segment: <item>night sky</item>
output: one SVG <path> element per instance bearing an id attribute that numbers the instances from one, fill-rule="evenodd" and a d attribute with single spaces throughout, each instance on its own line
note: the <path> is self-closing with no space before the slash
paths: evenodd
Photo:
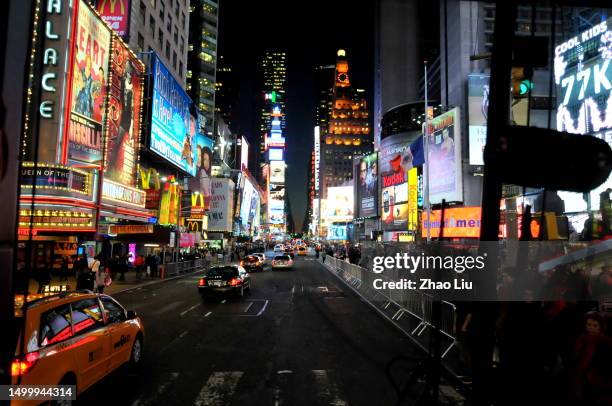
<path id="1" fill-rule="evenodd" d="M 313 70 L 315 66 L 335 63 L 337 49 L 346 49 L 353 86 L 366 89 L 369 106 L 372 112 L 373 66 L 373 23 L 373 0 L 340 1 L 336 0 L 314 0 L 306 2 L 280 1 L 233 2 L 228 0 L 220 0 L 219 53 L 234 70 L 237 79 L 238 99 L 234 105 L 232 123 L 239 135 L 244 135 L 254 148 L 258 148 L 257 129 L 259 118 L 257 107 L 262 85 L 258 80 L 258 62 L 266 49 L 281 49 L 287 52 L 288 67 L 286 152 L 287 170 L 286 177 L 287 189 L 292 208 L 296 231 L 300 231 L 306 210 L 307 198 L 306 194 L 308 165 L 313 143 L 313 132 L 316 103 Z"/>

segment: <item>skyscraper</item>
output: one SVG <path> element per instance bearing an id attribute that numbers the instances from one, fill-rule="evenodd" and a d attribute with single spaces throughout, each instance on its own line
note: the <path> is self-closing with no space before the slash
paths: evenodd
<path id="1" fill-rule="evenodd" d="M 262 88 L 262 98 L 260 120 L 260 164 L 265 163 L 265 134 L 269 132 L 271 127 L 271 113 L 274 106 L 279 106 L 282 113 L 280 120 L 281 130 L 285 130 L 286 125 L 285 110 L 286 95 L 287 75 L 287 59 L 285 51 L 273 50 L 265 52 L 261 60 Z"/>
<path id="2" fill-rule="evenodd" d="M 225 61 L 223 56 L 221 55 L 218 59 L 216 80 L 215 87 L 215 112 L 220 115 L 233 132 L 235 130 L 232 126 L 232 112 L 235 101 L 236 101 L 238 92 L 236 80 L 232 67 Z"/>
<path id="3" fill-rule="evenodd" d="M 366 101 L 363 97 L 363 91 L 357 92 L 352 86 L 349 75 L 349 67 L 345 50 L 338 50 L 333 89 L 332 109 L 327 129 L 321 143 L 322 163 L 321 171 L 322 177 L 322 198 L 327 198 L 327 188 L 342 185 L 353 178 L 353 157 L 365 154 L 372 150 L 372 138 L 369 125 L 369 114 Z"/>
<path id="4" fill-rule="evenodd" d="M 315 96 L 316 100 L 315 117 L 315 126 L 319 126 L 321 133 L 325 134 L 327 130 L 327 125 L 331 114 L 333 94 L 334 81 L 335 65 L 324 65 L 315 67 L 314 71 L 315 79 Z"/>
<path id="5" fill-rule="evenodd" d="M 191 0 L 189 26 L 189 46 L 187 80 L 187 91 L 205 117 L 205 131 L 209 136 L 213 136 L 215 105 L 215 92 L 217 57 L 218 27 L 218 15 L 219 9 L 218 0 Z"/>

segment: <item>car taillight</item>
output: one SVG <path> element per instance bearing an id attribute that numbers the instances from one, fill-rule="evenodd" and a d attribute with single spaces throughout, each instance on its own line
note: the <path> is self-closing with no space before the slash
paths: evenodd
<path id="1" fill-rule="evenodd" d="M 206 286 L 206 280 L 203 278 L 202 277 L 199 281 L 199 286 Z"/>
<path id="2" fill-rule="evenodd" d="M 236 286 L 240 284 L 240 280 L 236 278 L 232 278 L 229 282 L 230 286 Z"/>
<path id="3" fill-rule="evenodd" d="M 24 375 L 35 365 L 39 358 L 39 352 L 32 352 L 27 354 L 21 359 L 14 359 L 11 366 L 11 373 L 12 377 Z"/>

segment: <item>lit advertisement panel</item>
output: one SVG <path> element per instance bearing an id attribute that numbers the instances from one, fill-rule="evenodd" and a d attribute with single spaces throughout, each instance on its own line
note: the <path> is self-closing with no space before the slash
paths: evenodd
<path id="1" fill-rule="evenodd" d="M 285 161 L 271 161 L 270 164 L 270 183 L 285 183 Z"/>
<path id="2" fill-rule="evenodd" d="M 272 161 L 283 161 L 283 149 L 277 148 L 270 148 L 269 151 L 269 160 Z"/>
<path id="3" fill-rule="evenodd" d="M 315 196 L 319 196 L 320 182 L 319 176 L 320 164 L 321 153 L 320 134 L 320 127 L 316 126 L 314 129 L 314 184 Z"/>
<path id="4" fill-rule="evenodd" d="M 188 180 L 189 189 L 193 192 L 198 192 L 204 197 L 205 205 L 204 203 L 205 209 L 209 208 L 211 192 L 213 153 L 213 140 L 204 135 L 204 119 L 203 115 L 199 114 L 198 119 L 196 143 L 196 175 Z"/>
<path id="5" fill-rule="evenodd" d="M 606 140 L 612 147 L 612 66 L 612 32 L 609 22 L 603 21 L 587 30 L 555 47 L 554 73 L 557 90 L 557 109 L 556 116 L 557 130 L 577 134 L 591 135 Z M 566 211 L 587 211 L 587 205 L 581 194 L 569 192 L 557 192 L 566 203 Z M 608 180 L 590 193 L 592 208 L 598 209 L 600 205 L 600 193 L 612 187 L 612 176 Z"/>
<path id="6" fill-rule="evenodd" d="M 326 220 L 331 222 L 334 221 L 352 221 L 354 214 L 354 201 L 353 186 L 341 186 L 339 187 L 329 187 L 328 190 L 326 214 Z"/>
<path id="7" fill-rule="evenodd" d="M 131 7 L 131 0 L 99 0 L 97 7 L 98 12 L 104 21 L 120 36 L 127 39 L 129 32 L 129 18 Z"/>
<path id="8" fill-rule="evenodd" d="M 440 204 L 444 198 L 448 202 L 458 202 L 463 201 L 461 146 L 461 133 L 459 108 L 457 107 L 428 121 L 429 128 L 428 133 L 429 190 L 430 204 Z"/>
<path id="9" fill-rule="evenodd" d="M 141 125 L 140 121 L 143 96 L 143 84 L 144 66 L 121 40 L 114 40 L 111 56 L 111 62 L 109 104 L 106 125 L 106 161 L 104 177 L 127 186 L 134 186 L 136 181 L 136 175 Z"/>
<path id="10" fill-rule="evenodd" d="M 191 100 L 181 86 L 174 78 L 156 55 L 153 58 L 153 95 L 151 129 L 150 149 L 157 154 L 191 175 L 196 176 L 196 152 L 194 146 L 198 144 L 196 138 L 198 133 L 197 129 L 196 118 L 190 114 Z"/>
<path id="11" fill-rule="evenodd" d="M 243 135 L 241 138 L 241 160 L 240 158 L 241 165 L 240 169 L 248 169 L 249 153 L 249 145 L 245 137 Z"/>
<path id="12" fill-rule="evenodd" d="M 337 225 L 331 224 L 333 225 L 328 226 L 328 232 L 327 239 L 330 240 L 347 240 L 347 225 Z"/>
<path id="13" fill-rule="evenodd" d="M 109 66 L 111 39 L 111 32 L 84 0 L 79 0 L 74 37 L 73 59 L 71 66 L 71 80 L 70 117 L 67 127 L 67 156 L 68 160 L 94 164 L 102 164 L 103 138 L 102 130 L 105 113 L 107 78 L 109 70 Z"/>
<path id="14" fill-rule="evenodd" d="M 444 217 L 443 237 L 456 238 L 480 238 L 481 212 L 481 207 L 460 207 L 458 208 L 448 208 L 444 210 Z M 428 227 L 430 230 L 430 235 L 437 238 L 440 232 L 441 218 L 441 210 L 432 210 L 428 222 L 426 213 L 422 212 L 422 237 L 426 237 Z"/>
<path id="15" fill-rule="evenodd" d="M 285 197 L 285 189 L 284 185 L 276 184 L 271 184 L 270 187 L 270 191 L 269 195 L 272 200 L 284 201 Z"/>
<path id="16" fill-rule="evenodd" d="M 268 203 L 268 212 L 269 222 L 272 224 L 285 224 L 285 202 L 284 198 L 285 194 L 285 186 L 277 184 L 270 184 Z"/>
<path id="17" fill-rule="evenodd" d="M 242 193 L 241 203 L 240 210 L 240 218 L 243 225 L 248 224 L 252 219 L 251 211 L 252 207 L 252 202 L 254 199 L 258 199 L 258 194 L 256 190 L 253 186 L 248 178 L 244 176 L 244 187 Z"/>
<path id="18" fill-rule="evenodd" d="M 413 167 L 413 162 L 417 154 L 412 152 L 408 141 L 415 135 L 407 133 L 399 133 L 387 137 L 381 140 L 381 143 L 378 162 L 380 174 L 381 200 L 381 221 L 382 229 L 386 231 L 399 230 L 406 230 L 408 219 L 408 204 L 407 171 Z M 419 143 L 413 143 L 414 146 Z"/>
<path id="19" fill-rule="evenodd" d="M 211 200 L 210 209 L 208 215 L 208 231 L 227 232 L 232 231 L 233 204 L 234 182 L 230 179 L 214 178 L 211 183 Z"/>
<path id="20" fill-rule="evenodd" d="M 378 212 L 378 154 L 374 153 L 366 156 L 359 160 L 358 173 L 359 178 L 358 191 L 358 216 L 359 218 L 376 216 Z"/>
<path id="21" fill-rule="evenodd" d="M 468 111 L 469 133 L 469 165 L 484 165 L 483 153 L 486 142 L 487 122 L 489 98 L 489 74 L 470 74 L 468 77 Z"/>

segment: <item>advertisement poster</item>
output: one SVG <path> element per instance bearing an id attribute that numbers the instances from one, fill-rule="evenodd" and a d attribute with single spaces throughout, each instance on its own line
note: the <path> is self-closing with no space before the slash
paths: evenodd
<path id="1" fill-rule="evenodd" d="M 359 172 L 358 201 L 358 217 L 362 218 L 376 216 L 378 213 L 378 153 L 373 153 L 360 159 L 358 168 Z"/>
<path id="2" fill-rule="evenodd" d="M 196 173 L 194 177 L 189 179 L 188 183 L 190 191 L 199 193 L 204 197 L 205 205 L 205 209 L 209 208 L 211 193 L 212 170 L 213 154 L 213 140 L 204 135 L 203 116 L 199 114 L 198 127 L 198 135 L 196 138 Z"/>
<path id="3" fill-rule="evenodd" d="M 127 38 L 129 31 L 129 20 L 131 1 L 129 0 L 99 0 L 97 7 L 98 12 L 102 18 L 117 34 L 123 38 Z"/>
<path id="4" fill-rule="evenodd" d="M 271 200 L 276 200 L 283 201 L 284 203 L 285 195 L 285 189 L 284 185 L 276 184 L 270 184 L 270 191 L 269 196 Z"/>
<path id="5" fill-rule="evenodd" d="M 270 164 L 270 183 L 285 183 L 285 161 L 271 161 Z"/>
<path id="6" fill-rule="evenodd" d="M 258 194 L 256 190 L 249 179 L 246 176 L 244 179 L 244 187 L 242 193 L 241 203 L 240 210 L 240 216 L 241 222 L 243 226 L 249 224 L 252 220 L 253 215 L 252 212 L 252 204 L 254 200 L 258 200 Z"/>
<path id="7" fill-rule="evenodd" d="M 122 41 L 116 39 L 113 46 L 111 57 L 110 90 L 106 129 L 107 150 L 106 157 L 105 178 L 129 186 L 135 186 L 141 125 L 140 121 L 143 95 L 143 84 L 144 66 L 130 51 Z"/>
<path id="8" fill-rule="evenodd" d="M 408 231 L 414 232 L 417 230 L 418 222 L 418 168 L 413 168 L 408 171 Z"/>
<path id="9" fill-rule="evenodd" d="M 328 227 L 328 232 L 327 239 L 330 240 L 347 240 L 347 226 L 345 225 L 333 225 L 333 224 Z"/>
<path id="10" fill-rule="evenodd" d="M 612 65 L 612 21 L 605 20 L 584 31 L 579 35 L 555 46 L 554 74 L 557 89 L 556 124 L 557 130 L 575 134 L 585 134 L 605 140 L 612 148 Z M 587 205 L 580 193 L 559 192 L 559 196 L 565 201 L 567 211 L 587 211 Z M 592 208 L 600 208 L 600 194 L 612 186 L 612 174 L 604 183 L 590 192 L 590 203 Z"/>
<path id="11" fill-rule="evenodd" d="M 339 187 L 329 187 L 328 190 L 327 203 L 326 220 L 331 222 L 336 221 L 352 221 L 354 214 L 354 201 L 353 186 L 341 186 Z"/>
<path id="12" fill-rule="evenodd" d="M 150 150 L 172 163 L 192 176 L 196 175 L 198 135 L 198 118 L 192 114 L 192 101 L 180 85 L 161 62 L 158 57 L 153 57 L 153 94 L 150 145 Z"/>
<path id="13" fill-rule="evenodd" d="M 164 188 L 161 194 L 161 198 L 159 212 L 159 218 L 158 223 L 162 225 L 178 224 L 180 204 L 181 189 L 179 185 L 175 185 L 169 182 L 164 184 Z"/>
<path id="14" fill-rule="evenodd" d="M 72 67 L 72 75 L 70 109 L 70 119 L 67 127 L 68 159 L 85 163 L 98 164 L 102 162 L 103 141 L 102 124 L 105 117 L 105 111 L 106 89 L 109 66 L 111 39 L 111 32 L 105 24 L 96 16 L 94 12 L 85 1 L 80 0 L 78 4 L 78 15 L 76 21 L 76 30 L 73 37 L 74 43 Z"/>
<path id="15" fill-rule="evenodd" d="M 418 134 L 400 133 L 382 139 L 379 156 L 379 162 L 381 185 L 381 211 L 382 229 L 387 231 L 398 230 L 406 230 L 408 218 L 408 198 L 407 173 L 413 166 L 418 164 L 415 159 L 416 156 L 410 146 L 410 139 L 415 137 L 420 138 Z M 419 142 L 414 142 L 413 145 L 418 146 Z"/>
<path id="16" fill-rule="evenodd" d="M 228 232 L 232 231 L 233 204 L 234 182 L 229 179 L 214 178 L 211 182 L 211 201 L 208 216 L 208 231 L 223 232 Z"/>
<path id="17" fill-rule="evenodd" d="M 428 161 L 429 165 L 429 195 L 431 204 L 440 204 L 444 198 L 448 202 L 459 202 L 463 201 L 462 176 L 460 121 L 459 107 L 457 107 L 429 121 Z"/>
<path id="18" fill-rule="evenodd" d="M 481 207 L 459 207 L 445 209 L 444 213 L 444 217 L 443 237 L 454 238 L 480 238 L 481 212 Z M 424 211 L 422 214 L 422 237 L 427 237 L 427 228 L 429 228 L 431 237 L 438 238 L 440 233 L 441 219 L 441 210 L 432 210 L 430 215 L 429 222 L 427 220 L 427 215 Z"/>
<path id="19" fill-rule="evenodd" d="M 470 74 L 468 77 L 468 111 L 469 133 L 469 165 L 484 165 L 483 153 L 486 142 L 486 137 L 489 96 L 489 75 L 485 74 Z"/>

